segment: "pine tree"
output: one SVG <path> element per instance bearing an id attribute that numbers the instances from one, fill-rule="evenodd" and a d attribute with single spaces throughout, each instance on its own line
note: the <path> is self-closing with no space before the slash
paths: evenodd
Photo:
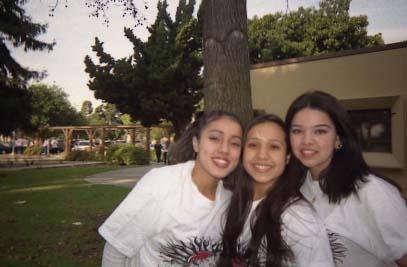
<path id="1" fill-rule="evenodd" d="M 32 78 L 39 78 L 44 74 L 37 71 L 30 70 L 20 65 L 11 55 L 7 44 L 10 44 L 15 47 L 23 47 L 25 51 L 30 50 L 36 51 L 51 50 L 56 43 L 47 43 L 36 39 L 38 35 L 46 32 L 47 25 L 32 22 L 31 18 L 25 14 L 25 10 L 21 7 L 26 3 L 26 0 L 0 0 L 0 30 L 1 34 L 0 39 L 0 80 L 11 82 L 24 86 L 26 81 Z"/>
<path id="2" fill-rule="evenodd" d="M 30 50 L 36 51 L 51 50 L 55 44 L 43 42 L 37 39 L 37 36 L 46 32 L 47 25 L 32 22 L 31 18 L 25 14 L 23 6 L 27 0 L 0 0 L 0 120 L 2 123 L 0 130 L 1 134 L 9 135 L 14 129 L 19 128 L 32 129 L 29 123 L 30 119 L 30 94 L 26 87 L 28 81 L 33 78 L 37 79 L 43 77 L 44 73 L 32 70 L 22 66 L 12 57 L 8 46 L 19 47 L 23 47 L 25 51 Z"/>
<path id="3" fill-rule="evenodd" d="M 125 28 L 125 35 L 133 45 L 134 54 L 130 57 L 116 60 L 103 50 L 103 43 L 96 39 L 93 49 L 98 56 L 99 64 L 95 64 L 88 56 L 85 58 L 86 70 L 89 74 L 91 79 L 88 84 L 89 88 L 95 92 L 95 97 L 116 105 L 120 111 L 131 115 L 133 120 L 139 120 L 145 126 L 150 126 L 165 120 L 171 121 L 178 136 L 190 121 L 202 97 L 202 79 L 200 75 L 202 64 L 201 38 L 198 32 L 198 22 L 193 16 L 195 1 L 180 0 L 174 22 L 167 10 L 167 0 L 157 2 L 158 13 L 155 22 L 148 28 L 150 35 L 147 41 L 143 42 L 135 36 L 131 29 Z"/>

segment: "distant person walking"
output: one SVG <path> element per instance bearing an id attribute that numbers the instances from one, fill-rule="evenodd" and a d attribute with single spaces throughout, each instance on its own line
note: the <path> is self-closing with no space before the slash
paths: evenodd
<path id="1" fill-rule="evenodd" d="M 156 153 L 157 162 L 160 163 L 161 161 L 161 154 L 163 146 L 161 144 L 159 140 L 157 140 L 156 144 L 154 145 L 155 155 Z"/>
<path id="2" fill-rule="evenodd" d="M 42 145 L 42 154 L 46 155 L 50 154 L 49 153 L 50 142 L 49 139 L 45 139 Z"/>
<path id="3" fill-rule="evenodd" d="M 163 157 L 163 162 L 166 164 L 168 164 L 168 150 L 170 142 L 169 138 L 163 145 L 162 149 Z"/>
<path id="4" fill-rule="evenodd" d="M 50 153 L 57 153 L 58 151 L 58 141 L 54 138 L 52 138 L 50 144 Z"/>
<path id="5" fill-rule="evenodd" d="M 22 138 L 18 138 L 15 142 L 15 153 L 18 154 L 23 154 L 23 140 Z"/>

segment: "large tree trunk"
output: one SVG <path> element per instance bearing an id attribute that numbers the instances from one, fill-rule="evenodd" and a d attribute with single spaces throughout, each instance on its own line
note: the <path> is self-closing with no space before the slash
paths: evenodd
<path id="1" fill-rule="evenodd" d="M 190 123 L 190 120 L 186 120 L 180 119 L 179 120 L 174 118 L 174 119 L 171 120 L 175 134 L 175 135 L 174 139 L 177 140 L 181 137 L 189 123 Z"/>
<path id="2" fill-rule="evenodd" d="M 249 55 L 247 35 L 247 19 L 246 0 L 203 0 L 203 19 L 204 57 L 204 100 L 205 110 L 210 110 L 219 109 L 229 111 L 235 113 L 246 124 L 253 116 L 250 84 L 249 61 Z"/>

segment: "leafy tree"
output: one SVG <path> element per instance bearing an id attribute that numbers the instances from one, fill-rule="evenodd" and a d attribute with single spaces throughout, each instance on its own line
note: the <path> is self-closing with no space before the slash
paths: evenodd
<path id="1" fill-rule="evenodd" d="M 90 125 L 117 125 L 130 124 L 129 119 L 127 114 L 123 114 L 118 110 L 114 104 L 105 103 L 98 106 L 94 109 L 94 112 L 90 115 L 88 120 Z M 114 140 L 119 139 L 125 132 L 125 130 L 116 130 L 112 131 L 107 131 L 104 138 Z M 96 135 L 99 136 L 100 132 L 97 132 Z"/>
<path id="2" fill-rule="evenodd" d="M 0 0 L 0 87 L 1 93 L 0 118 L 2 122 L 0 129 L 0 133 L 5 134 L 10 134 L 13 129 L 20 128 L 29 128 L 29 115 L 30 109 L 29 104 L 30 94 L 26 88 L 27 81 L 33 78 L 37 79 L 43 77 L 44 73 L 32 70 L 22 66 L 13 58 L 10 52 L 9 46 L 18 47 L 23 47 L 25 51 L 31 50 L 36 51 L 51 50 L 56 43 L 49 43 L 38 40 L 37 37 L 42 33 L 46 32 L 47 25 L 32 22 L 31 18 L 26 15 L 22 6 L 26 3 L 26 0 Z M 13 117 L 8 115 L 13 113 Z"/>
<path id="3" fill-rule="evenodd" d="M 322 0 L 319 4 L 319 9 L 301 7 L 296 11 L 291 12 L 287 14 L 278 13 L 266 15 L 261 18 L 256 17 L 250 20 L 248 24 L 249 30 L 249 36 L 250 58 L 252 63 L 257 63 L 275 60 L 280 60 L 294 57 L 314 55 L 350 49 L 355 49 L 384 43 L 380 33 L 373 36 L 368 36 L 367 32 L 368 20 L 366 16 L 359 16 L 351 17 L 349 14 L 350 0 Z"/>
<path id="4" fill-rule="evenodd" d="M 79 112 L 78 113 L 68 100 L 68 95 L 59 87 L 54 85 L 36 84 L 29 87 L 32 94 L 31 103 L 33 111 L 31 117 L 31 122 L 37 129 L 41 127 L 54 126 L 77 125 L 84 125 L 86 122 Z"/>
<path id="5" fill-rule="evenodd" d="M 200 75 L 202 65 L 201 56 L 201 41 L 197 19 L 193 18 L 195 0 L 180 0 L 174 22 L 167 11 L 167 1 L 158 1 L 158 13 L 155 22 L 148 28 L 150 35 L 147 41 L 143 42 L 133 34 L 131 29 L 125 28 L 125 36 L 132 42 L 134 49 L 134 54 L 129 57 L 116 60 L 103 50 L 103 43 L 96 38 L 93 48 L 99 60 L 99 65 L 94 63 L 88 55 L 85 59 L 86 70 L 91 78 L 88 84 L 89 88 L 95 92 L 95 97 L 116 105 L 121 112 L 130 114 L 133 120 L 137 120 L 147 127 L 160 122 L 164 119 L 171 121 L 177 134 L 181 133 L 190 120 L 202 96 L 202 81 Z"/>
<path id="6" fill-rule="evenodd" d="M 136 22 L 136 25 L 140 25 L 145 21 L 145 17 L 139 12 L 139 5 L 143 5 L 142 8 L 146 10 L 147 8 L 147 2 L 143 0 L 134 1 L 132 0 L 86 0 L 85 3 L 88 7 L 92 9 L 91 16 L 96 17 L 102 17 L 107 25 L 110 23 L 110 18 L 106 15 L 110 5 L 122 5 L 123 9 L 123 16 L 129 15 L 135 18 Z"/>
<path id="7" fill-rule="evenodd" d="M 93 114 L 91 114 L 90 119 L 90 124 L 93 125 L 121 125 L 124 123 L 121 119 L 122 113 L 117 109 L 115 105 L 107 103 L 108 104 L 102 104 L 96 107 Z"/>
<path id="8" fill-rule="evenodd" d="M 92 113 L 93 111 L 92 102 L 88 100 L 86 100 L 82 102 L 81 110 L 81 114 L 85 117 L 89 117 Z"/>
<path id="9" fill-rule="evenodd" d="M 30 115 L 32 111 L 30 104 L 31 93 L 27 90 L 18 86 L 18 85 L 0 80 L 0 134 L 7 135 L 11 135 L 13 130 L 18 128 L 23 130 L 29 132 L 34 130 L 30 123 Z"/>
<path id="10" fill-rule="evenodd" d="M 133 122 L 131 116 L 128 114 L 124 114 L 120 116 L 120 119 L 124 125 L 128 125 L 133 124 Z"/>

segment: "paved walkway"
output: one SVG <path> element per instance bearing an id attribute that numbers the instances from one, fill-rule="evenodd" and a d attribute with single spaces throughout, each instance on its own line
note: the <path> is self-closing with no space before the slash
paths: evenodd
<path id="1" fill-rule="evenodd" d="M 117 170 L 94 174 L 89 176 L 85 178 L 86 181 L 97 184 L 108 184 L 126 187 L 133 187 L 143 175 L 153 168 L 161 167 L 165 166 L 164 163 L 160 163 L 152 162 L 150 165 L 133 167 L 124 167 Z M 50 168 L 66 167 L 89 166 L 104 165 L 104 162 L 81 162 L 75 161 L 71 162 L 65 161 L 61 163 L 52 163 L 40 164 L 38 163 L 34 165 L 26 166 L 20 164 L 16 166 L 0 168 L 0 170 L 16 170 L 27 169 Z"/>
<path id="2" fill-rule="evenodd" d="M 97 184 L 107 184 L 120 186 L 127 187 L 133 187 L 143 175 L 151 169 L 154 168 L 165 166 L 163 163 L 151 163 L 150 165 L 144 166 L 132 167 L 128 167 L 117 170 L 95 174 L 85 178 L 86 181 Z"/>

